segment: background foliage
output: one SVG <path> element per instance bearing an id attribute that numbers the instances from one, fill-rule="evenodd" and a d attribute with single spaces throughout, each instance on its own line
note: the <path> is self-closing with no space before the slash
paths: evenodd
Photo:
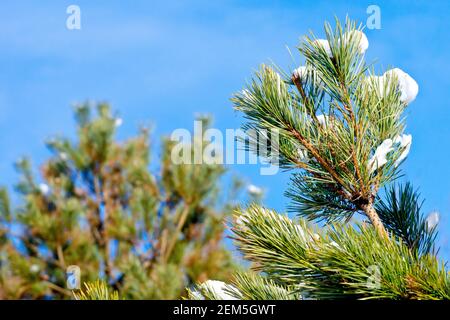
<path id="1" fill-rule="evenodd" d="M 229 192 L 218 198 L 219 184 L 226 170 L 220 165 L 173 165 L 170 156 L 175 143 L 163 138 L 158 172 L 149 172 L 151 153 L 148 129 L 142 128 L 137 136 L 123 142 L 116 141 L 115 133 L 122 120 L 114 116 L 107 104 L 99 104 L 94 108 L 87 104 L 76 107 L 77 137 L 74 141 L 63 137 L 52 138 L 46 143 L 52 155 L 41 167 L 40 176 L 34 175 L 30 161 L 24 157 L 15 164 L 22 177 L 15 189 L 20 195 L 17 206 L 12 205 L 5 188 L 1 190 L 0 213 L 0 298 L 14 299 L 69 298 L 73 295 L 66 288 L 66 267 L 77 264 L 81 270 L 81 283 L 101 279 L 125 299 L 178 299 L 192 283 L 212 278 L 227 280 L 234 267 L 230 253 L 223 246 L 223 220 L 233 209 L 232 201 L 239 191 L 239 181 L 229 186 Z M 202 137 L 195 137 L 191 143 L 198 143 Z"/>

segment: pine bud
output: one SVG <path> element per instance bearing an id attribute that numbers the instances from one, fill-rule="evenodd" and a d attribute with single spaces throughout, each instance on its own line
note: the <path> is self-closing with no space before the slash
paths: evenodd
<path id="1" fill-rule="evenodd" d="M 206 288 L 213 293 L 215 297 L 221 300 L 239 300 L 226 292 L 225 293 L 225 289 L 228 287 L 229 289 L 238 290 L 233 286 L 229 285 L 221 281 L 215 280 L 208 280 L 201 285 L 201 286 L 205 288 Z"/>
<path id="2" fill-rule="evenodd" d="M 61 160 L 65 161 L 69 158 L 68 157 L 67 153 L 63 152 L 62 152 L 58 154 L 60 155 L 59 156 Z"/>
<path id="3" fill-rule="evenodd" d="M 434 212 L 429 213 L 426 219 L 426 223 L 428 231 L 429 232 L 430 232 L 438 225 L 440 218 L 439 212 L 435 211 L 432 211 Z"/>
<path id="4" fill-rule="evenodd" d="M 302 83 L 305 78 L 306 80 L 307 75 L 307 67 L 305 66 L 301 66 L 294 70 L 293 75 L 295 78 L 299 78 Z"/>
<path id="5" fill-rule="evenodd" d="M 328 115 L 324 115 L 322 114 L 317 116 L 317 121 L 318 121 L 320 125 L 325 127 L 329 121 L 329 117 Z"/>
<path id="6" fill-rule="evenodd" d="M 35 264 L 34 264 L 30 266 L 30 272 L 33 273 L 37 273 L 41 270 L 40 269 L 39 265 Z"/>
<path id="7" fill-rule="evenodd" d="M 392 139 L 387 139 L 382 142 L 380 146 L 378 146 L 374 154 L 369 160 L 368 164 L 368 168 L 371 173 L 380 168 L 385 164 L 387 163 L 387 154 L 393 150 L 393 143 Z"/>
<path id="8" fill-rule="evenodd" d="M 409 153 L 411 147 L 412 141 L 412 135 L 408 134 L 404 134 L 400 136 L 399 136 L 394 139 L 394 143 L 398 143 L 400 144 L 400 148 L 404 148 L 404 149 L 399 158 L 396 160 L 394 165 L 397 167 L 407 156 Z"/>
<path id="9" fill-rule="evenodd" d="M 116 118 L 114 123 L 115 125 L 115 127 L 120 127 L 122 125 L 123 121 L 123 119 L 121 118 Z"/>
<path id="10" fill-rule="evenodd" d="M 247 187 L 247 191 L 248 191 L 250 195 L 254 196 L 258 196 L 262 195 L 263 191 L 261 188 L 252 184 L 251 184 Z"/>
<path id="11" fill-rule="evenodd" d="M 40 183 L 42 184 L 39 184 L 39 188 L 40 192 L 44 195 L 47 195 L 49 193 L 50 189 L 48 185 L 44 183 Z"/>
<path id="12" fill-rule="evenodd" d="M 366 50 L 367 50 L 369 46 L 369 42 L 367 37 L 362 31 L 356 30 L 354 30 L 347 33 L 344 36 L 344 42 L 351 39 L 352 38 L 356 38 L 356 40 L 358 44 L 358 51 L 360 54 L 364 54 Z"/>
<path id="13" fill-rule="evenodd" d="M 384 77 L 388 76 L 392 77 L 394 74 L 398 79 L 400 94 L 401 92 L 400 100 L 408 104 L 415 100 L 419 90 L 419 87 L 417 83 L 410 75 L 398 68 L 394 68 L 385 72 Z"/>
<path id="14" fill-rule="evenodd" d="M 330 57 L 332 57 L 332 54 L 329 42 L 325 39 L 318 39 L 314 41 L 314 45 L 315 44 L 318 46 L 323 48 L 324 51 L 325 49 L 326 54 Z"/>

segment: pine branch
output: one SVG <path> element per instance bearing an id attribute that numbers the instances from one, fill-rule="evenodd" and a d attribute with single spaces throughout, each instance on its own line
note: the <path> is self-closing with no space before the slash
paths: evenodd
<path id="1" fill-rule="evenodd" d="M 306 66 L 301 67 L 290 75 L 280 70 L 281 75 L 268 66 L 263 65 L 247 88 L 232 98 L 235 108 L 243 112 L 248 122 L 243 127 L 255 129 L 259 135 L 266 131 L 279 130 L 279 143 L 270 143 L 279 146 L 279 162 L 286 169 L 302 169 L 306 174 L 297 176 L 297 180 L 304 177 L 305 181 L 299 190 L 294 190 L 301 184 L 296 184 L 288 193 L 299 204 L 290 208 L 309 207 L 324 207 L 324 199 L 334 199 L 329 210 L 323 210 L 329 213 L 338 212 L 337 208 L 342 207 L 365 215 L 382 236 L 387 236 L 386 230 L 375 209 L 372 204 L 379 188 L 396 177 L 399 158 L 403 150 L 399 149 L 394 150 L 389 158 L 377 170 L 373 170 L 372 159 L 377 148 L 385 139 L 393 139 L 401 133 L 403 128 L 400 116 L 405 107 L 398 94 L 398 78 L 388 75 L 384 84 L 383 97 L 379 96 L 379 82 L 371 83 L 367 74 L 369 67 L 365 62 L 360 46 L 361 36 L 365 36 L 353 21 L 347 20 L 344 27 L 337 21 L 334 31 L 329 24 L 325 25 L 327 49 L 324 44 L 314 37 L 307 37 L 299 49 L 306 59 Z M 303 215 L 311 214 L 310 219 L 323 215 L 314 213 L 296 212 Z M 335 221 L 341 215 L 337 214 L 328 221 Z M 383 116 L 375 109 L 382 107 Z M 296 192 L 314 192 L 297 195 Z M 262 155 L 258 150 L 250 150 Z"/>
<path id="2" fill-rule="evenodd" d="M 76 300 L 119 300 L 119 295 L 117 291 L 111 291 L 105 282 L 97 280 L 98 281 L 84 283 L 84 288 L 76 291 L 73 291 L 73 295 Z"/>
<path id="3" fill-rule="evenodd" d="M 266 275 L 270 279 L 284 286 L 297 286 L 298 291 L 309 298 L 322 299 L 339 298 L 376 299 L 382 298 L 395 299 L 450 299 L 450 280 L 443 265 L 439 265 L 436 258 L 429 256 L 419 257 L 405 245 L 401 239 L 397 239 L 393 234 L 391 238 L 381 237 L 374 229 L 363 226 L 356 227 L 335 224 L 322 234 L 315 233 L 303 220 L 296 224 L 286 217 L 261 207 L 251 206 L 247 210 L 236 212 L 236 218 L 241 217 L 238 224 L 233 228 L 234 238 L 239 249 L 247 259 L 253 262 L 253 269 Z M 428 278 L 434 282 L 424 281 L 425 272 Z M 239 288 L 239 283 L 234 284 Z"/>
<path id="4" fill-rule="evenodd" d="M 409 182 L 404 185 L 392 186 L 386 190 L 385 200 L 379 197 L 375 205 L 382 221 L 388 230 L 403 240 L 404 243 L 412 250 L 416 251 L 421 254 L 430 254 L 434 253 L 434 243 L 437 236 L 437 226 L 430 227 L 421 212 L 422 203 L 419 199 L 419 192 L 415 191 Z"/>

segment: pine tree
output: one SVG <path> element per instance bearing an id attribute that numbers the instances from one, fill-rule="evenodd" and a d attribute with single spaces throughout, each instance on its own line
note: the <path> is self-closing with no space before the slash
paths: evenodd
<path id="1" fill-rule="evenodd" d="M 41 298 L 62 299 L 74 297 L 66 285 L 66 269 L 71 265 L 79 266 L 81 273 L 81 284 L 87 291 L 74 291 L 77 298 L 116 298 L 120 295 L 121 299 L 175 299 L 185 294 L 185 288 L 196 282 L 211 278 L 227 280 L 235 266 L 223 243 L 223 218 L 231 214 L 237 185 L 231 185 L 228 195 L 219 198 L 219 184 L 226 171 L 222 165 L 203 165 L 175 164 L 170 160 L 174 142 L 163 138 L 159 171 L 153 174 L 149 169 L 151 156 L 150 151 L 149 130 L 144 127 L 136 137 L 123 142 L 116 141 L 115 133 L 122 120 L 114 116 L 107 104 L 98 104 L 95 109 L 89 103 L 76 107 L 77 137 L 75 141 L 62 137 L 51 139 L 46 143 L 52 155 L 41 167 L 41 177 L 34 175 L 30 161 L 24 157 L 16 165 L 22 177 L 16 188 L 20 195 L 17 206 L 12 207 L 5 187 L 0 194 L 0 298 L 13 299 L 27 298 L 36 299 Z M 200 137 L 195 137 L 193 143 L 197 143 Z"/>
<path id="2" fill-rule="evenodd" d="M 286 194 L 291 200 L 289 210 L 295 219 L 258 205 L 236 210 L 231 227 L 237 248 L 251 264 L 253 272 L 237 273 L 231 283 L 208 281 L 200 284 L 189 293 L 192 299 L 339 299 L 343 298 L 364 299 L 450 299 L 450 277 L 443 263 L 437 258 L 434 243 L 437 227 L 423 216 L 419 195 L 410 184 L 394 184 L 395 179 L 401 175 L 400 165 L 408 155 L 412 140 L 411 135 L 405 134 L 404 111 L 418 93 L 418 85 L 408 74 L 399 69 L 388 70 L 381 76 L 376 76 L 374 65 L 365 63 L 364 53 L 368 47 L 368 40 L 361 27 L 348 19 L 343 26 L 337 19 L 335 29 L 329 23 L 325 24 L 326 39 L 317 39 L 313 34 L 306 36 L 298 49 L 305 59 L 305 65 L 287 73 L 275 66 L 263 65 L 243 91 L 236 94 L 232 100 L 236 109 L 242 111 L 247 121 L 244 127 L 256 129 L 261 135 L 272 130 L 278 130 L 280 139 L 272 142 L 270 152 L 263 153 L 257 145 L 252 151 L 273 161 L 275 153 L 281 168 L 292 171 L 292 181 Z"/>

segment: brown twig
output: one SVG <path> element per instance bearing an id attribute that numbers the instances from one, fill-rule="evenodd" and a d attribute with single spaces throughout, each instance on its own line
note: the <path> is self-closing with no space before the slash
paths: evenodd
<path id="1" fill-rule="evenodd" d="M 344 188 L 346 188 L 346 184 L 332 167 L 326 160 L 322 158 L 318 152 L 311 143 L 304 138 L 297 130 L 293 129 L 291 129 L 291 133 L 292 133 L 294 137 L 296 137 L 303 146 L 310 152 L 323 168 L 325 168 L 335 181 Z M 350 190 L 352 189 L 348 188 L 350 192 Z"/>
<path id="2" fill-rule="evenodd" d="M 177 227 L 172 237 L 170 242 L 168 244 L 167 248 L 165 252 L 163 252 L 163 262 L 167 262 L 173 250 L 178 239 L 179 234 L 181 231 L 186 221 L 189 210 L 190 209 L 188 204 L 186 203 L 184 207 L 177 225 Z"/>

